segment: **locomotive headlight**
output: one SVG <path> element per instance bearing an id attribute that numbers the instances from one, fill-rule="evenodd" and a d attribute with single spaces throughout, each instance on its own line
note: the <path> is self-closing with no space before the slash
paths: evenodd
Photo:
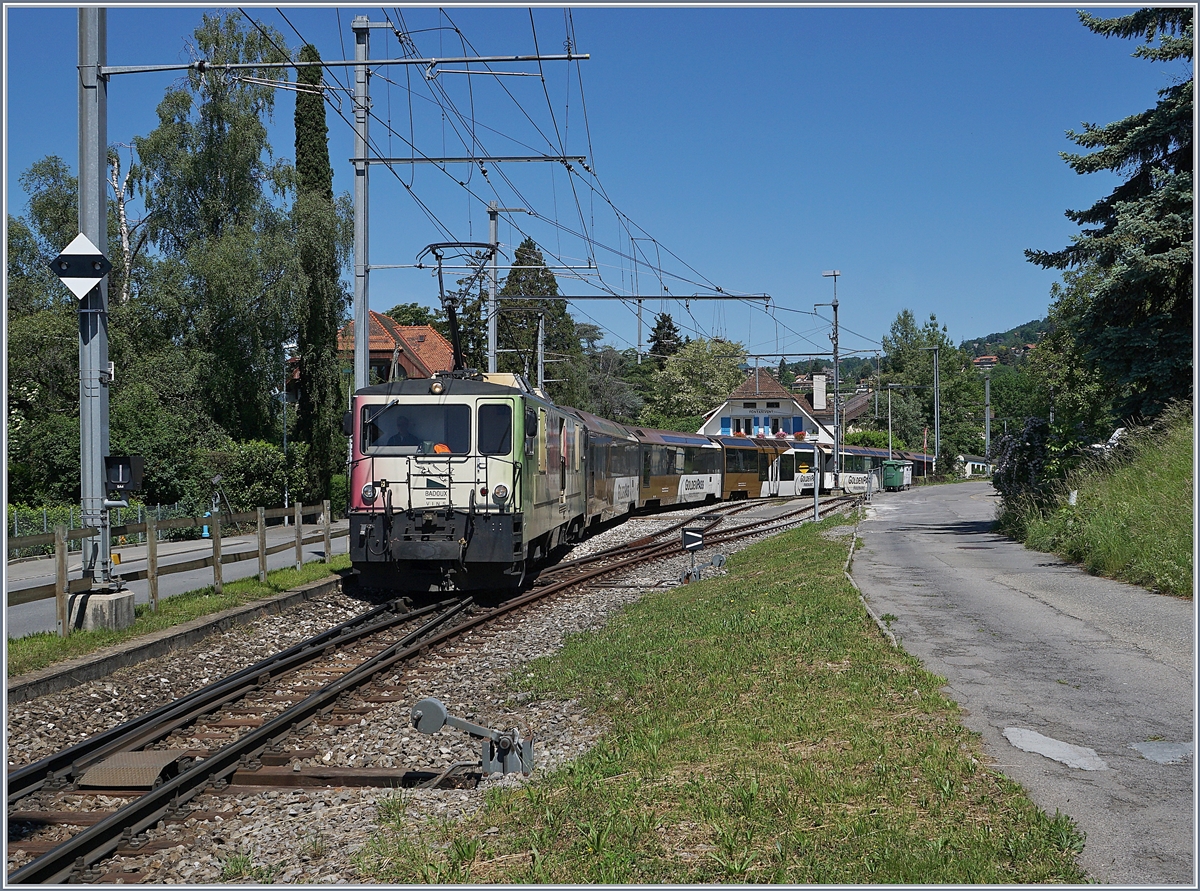
<path id="1" fill-rule="evenodd" d="M 372 504 L 376 499 L 378 494 L 378 490 L 372 481 L 364 485 L 361 492 L 363 501 L 368 504 Z"/>
<path id="2" fill-rule="evenodd" d="M 440 381 L 434 381 L 430 386 L 430 392 L 434 395 L 441 395 L 444 390 L 444 384 Z"/>
<path id="3" fill-rule="evenodd" d="M 497 501 L 503 501 L 507 499 L 509 492 L 509 490 L 507 486 L 503 484 L 499 484 L 494 488 L 493 493 L 494 499 Z"/>

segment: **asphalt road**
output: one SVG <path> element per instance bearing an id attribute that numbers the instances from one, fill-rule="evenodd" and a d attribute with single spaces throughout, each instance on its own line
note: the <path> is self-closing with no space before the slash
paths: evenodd
<path id="1" fill-rule="evenodd" d="M 1068 813 L 1088 836 L 1079 862 L 1096 881 L 1118 884 L 1195 884 L 1194 603 L 1098 577 L 990 532 L 998 497 L 989 482 L 929 487 L 876 496 L 859 531 L 865 543 L 855 556 L 852 574 L 876 613 L 895 617 L 889 625 L 903 647 L 948 682 L 944 691 L 965 709 L 964 724 L 980 733 L 996 768 L 1023 786 L 1046 813 Z"/>
<path id="2" fill-rule="evenodd" d="M 6 608 L 5 630 L 8 637 L 17 638 L 41 631 L 54 631 L 56 627 L 55 599 L 50 598 Z M 9 563 L 5 573 L 5 591 L 14 591 L 55 582 L 53 557 Z M 159 576 L 159 599 L 203 588 L 213 583 L 213 568 L 205 568 Z M 168 565 L 211 555 L 212 547 L 209 539 L 158 543 L 158 558 L 160 571 Z M 144 545 L 114 547 L 114 552 L 122 556 L 117 572 L 132 573 L 146 567 Z M 238 552 L 257 552 L 257 533 L 235 536 L 227 533 L 222 539 L 223 557 Z M 258 575 L 257 557 L 222 565 L 223 582 L 227 582 Z M 276 525 L 267 527 L 267 547 L 295 539 L 295 526 Z M 295 566 L 295 548 L 287 548 L 267 557 L 268 570 Z M 148 583 L 142 580 L 126 583 L 125 587 L 135 593 L 135 603 L 142 604 L 149 602 Z M 303 546 L 304 562 L 323 558 L 324 543 L 319 540 Z M 68 576 L 73 579 L 80 578 L 80 555 L 73 552 L 68 562 Z M 333 554 L 347 553 L 349 538 L 344 534 L 331 540 Z M 320 526 L 306 525 L 303 530 L 306 537 L 320 531 Z M 333 533 L 347 529 L 347 520 L 332 524 Z"/>

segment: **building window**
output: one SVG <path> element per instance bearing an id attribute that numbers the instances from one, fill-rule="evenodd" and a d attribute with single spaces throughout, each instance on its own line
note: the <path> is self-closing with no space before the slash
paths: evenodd
<path id="1" fill-rule="evenodd" d="M 749 409 L 753 409 L 757 407 L 757 402 L 743 402 L 743 408 Z"/>
<path id="2" fill-rule="evenodd" d="M 767 402 L 765 406 L 769 409 L 774 408 L 780 408 L 780 402 Z"/>

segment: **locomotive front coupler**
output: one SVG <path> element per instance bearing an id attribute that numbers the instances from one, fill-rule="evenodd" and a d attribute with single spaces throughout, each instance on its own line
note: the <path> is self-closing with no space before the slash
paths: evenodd
<path id="1" fill-rule="evenodd" d="M 445 705 L 437 698 L 429 697 L 418 702 L 412 709 L 411 718 L 413 727 L 422 733 L 433 734 L 447 724 L 472 736 L 482 740 L 482 772 L 484 776 L 496 773 L 506 774 L 519 772 L 528 777 L 533 770 L 533 750 L 532 739 L 525 740 L 517 728 L 502 732 L 477 725 L 448 714 Z"/>

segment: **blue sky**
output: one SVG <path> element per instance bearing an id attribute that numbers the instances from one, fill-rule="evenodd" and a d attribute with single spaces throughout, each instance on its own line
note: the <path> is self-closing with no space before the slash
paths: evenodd
<path id="1" fill-rule="evenodd" d="M 499 227 L 507 254 L 527 233 L 566 266 L 595 260 L 609 289 L 645 295 L 647 333 L 654 312 L 665 308 L 692 336 L 722 334 L 763 353 L 828 351 L 829 324 L 807 313 L 834 295 L 824 270 L 837 269 L 843 352 L 873 349 L 903 308 L 924 320 L 934 312 L 955 343 L 1045 316 L 1054 275 L 1026 262 L 1024 248 L 1059 248 L 1078 230 L 1062 211 L 1089 206 L 1117 183 L 1109 174 L 1077 176 L 1058 156 L 1075 148 L 1064 133 L 1085 121 L 1102 124 L 1145 109 L 1185 69 L 1133 59 L 1134 42 L 1102 39 L 1079 24 L 1073 6 L 1030 8 L 576 8 L 571 12 L 576 51 L 591 54 L 587 62 L 545 62 L 541 77 L 437 76 L 463 120 L 445 120 L 420 69 L 388 68 L 372 78 L 373 140 L 383 154 L 406 155 L 410 126 L 418 150 L 428 156 L 471 154 L 456 137 L 474 127 L 479 152 L 494 154 L 584 153 L 597 175 L 572 176 L 556 163 L 490 165 L 487 179 L 475 168 L 371 168 L 371 263 L 408 264 L 431 241 L 487 239 L 486 200 L 536 209 L 538 217 L 515 213 Z M 76 13 L 73 7 L 6 8 L 5 195 L 8 214 L 26 212 L 18 175 L 48 153 L 76 165 Z M 527 8 L 449 8 L 449 17 L 473 47 L 465 52 L 448 19 L 432 7 L 400 10 L 421 56 L 532 54 L 535 40 Z M 109 65 L 188 62 L 191 34 L 207 7 L 112 7 L 108 9 Z M 401 22 L 394 7 L 247 7 L 252 18 L 281 32 L 291 48 L 314 41 L 325 60 L 353 57 L 352 17 Z M 177 74 L 114 76 L 109 89 L 109 142 L 124 143 L 156 126 L 155 107 Z M 426 270 L 373 271 L 370 307 L 381 312 L 400 302 L 436 303 L 438 285 Z M 618 302 L 580 302 L 571 308 L 579 321 L 594 321 L 619 348 L 637 342 L 636 315 Z M 335 190 L 351 189 L 352 130 L 329 110 Z M 532 16 L 541 53 L 562 53 L 569 23 L 563 9 L 537 8 Z M 732 293 L 770 293 L 773 312 L 741 303 L 663 303 L 663 294 L 711 293 L 710 284 Z M 276 155 L 292 157 L 292 93 L 279 92 L 271 132 Z M 371 58 L 398 57 L 396 37 L 373 30 Z M 579 282 L 559 277 L 564 294 L 598 293 L 593 275 Z M 637 251 L 665 270 L 666 277 L 621 257 Z M 623 228 L 603 195 L 640 230 Z M 536 73 L 536 63 L 494 67 Z M 599 248 L 575 234 L 585 229 Z"/>

